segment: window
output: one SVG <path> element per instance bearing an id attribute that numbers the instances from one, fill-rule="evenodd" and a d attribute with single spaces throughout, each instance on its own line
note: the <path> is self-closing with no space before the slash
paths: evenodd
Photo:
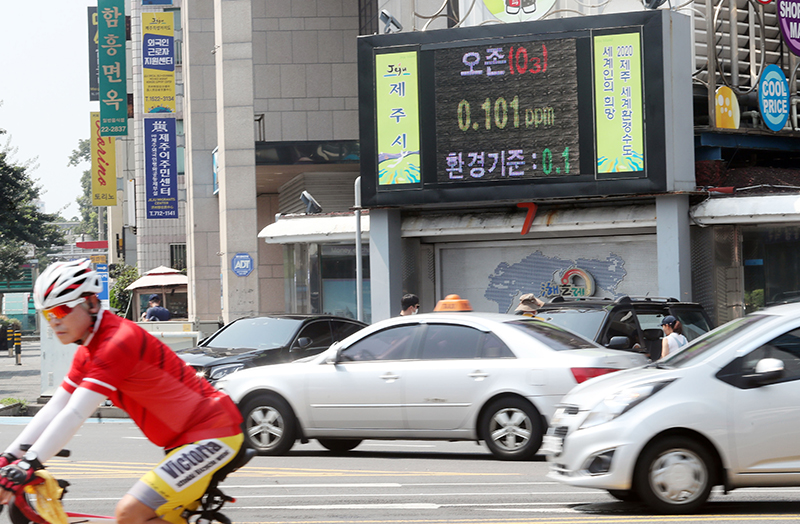
<path id="1" fill-rule="evenodd" d="M 170 244 L 170 267 L 179 270 L 184 270 L 187 268 L 186 253 L 186 244 Z"/>
<path id="2" fill-rule="evenodd" d="M 784 376 L 782 381 L 793 380 L 800 378 L 800 328 L 799 329 L 786 333 L 776 338 L 752 352 L 744 358 L 742 365 L 742 373 L 746 375 L 755 373 L 756 364 L 762 359 L 767 358 L 774 358 L 782 361 L 784 365 Z"/>
<path id="3" fill-rule="evenodd" d="M 302 349 L 305 351 L 316 349 L 324 349 L 330 346 L 333 342 L 329 323 L 327 320 L 323 320 L 310 323 L 302 329 L 298 335 L 298 339 L 302 337 L 306 337 L 311 339 L 311 344 Z"/>
<path id="4" fill-rule="evenodd" d="M 443 359 L 475 359 L 478 355 L 478 348 L 482 347 L 483 333 L 475 329 L 463 326 L 440 324 L 432 324 L 427 327 L 422 348 L 421 358 L 426 360 Z"/>
<path id="5" fill-rule="evenodd" d="M 331 323 L 333 334 L 333 340 L 337 342 L 342 340 L 362 329 L 362 325 L 350 322 L 332 320 Z"/>
<path id="6" fill-rule="evenodd" d="M 515 356 L 511 350 L 493 333 L 486 333 L 483 340 L 481 357 L 489 359 L 496 358 L 515 358 Z"/>
<path id="7" fill-rule="evenodd" d="M 412 358 L 414 347 L 414 337 L 419 325 L 414 324 L 391 328 L 373 334 L 357 342 L 344 350 L 341 355 L 343 361 L 348 361 L 402 360 Z"/>
<path id="8" fill-rule="evenodd" d="M 609 344 L 612 337 L 621 336 L 627 337 L 630 343 L 628 347 L 632 347 L 635 344 L 643 344 L 639 339 L 636 321 L 633 311 L 629 309 L 622 309 L 612 313 L 610 316 L 608 326 L 605 334 L 600 342 L 603 345 Z"/>

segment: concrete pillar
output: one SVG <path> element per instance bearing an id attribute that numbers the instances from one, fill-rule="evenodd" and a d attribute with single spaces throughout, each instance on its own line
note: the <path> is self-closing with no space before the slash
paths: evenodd
<path id="1" fill-rule="evenodd" d="M 214 191 L 212 152 L 217 145 L 216 106 L 216 55 L 212 53 L 215 46 L 214 19 L 214 0 L 193 0 L 182 4 L 184 44 L 184 61 L 192 66 L 184 68 L 184 88 L 186 109 L 184 123 L 186 142 L 185 159 L 187 195 L 187 273 L 189 280 L 189 320 L 215 322 L 221 317 L 220 266 L 219 246 L 220 229 L 218 208 L 219 200 Z"/>
<path id="2" fill-rule="evenodd" d="M 253 268 L 258 268 L 257 215 L 255 153 L 252 20 L 252 9 L 250 0 L 214 0 L 217 113 L 217 134 L 219 170 L 219 205 L 223 319 L 226 323 L 242 316 L 257 315 L 260 310 L 258 270 L 254 270 L 246 276 L 239 276 L 232 271 L 232 260 L 238 254 L 249 255 Z"/>
<path id="3" fill-rule="evenodd" d="M 658 287 L 660 296 L 677 298 L 682 301 L 692 301 L 691 280 L 691 265 L 689 211 L 689 196 L 684 194 L 671 194 L 656 197 L 658 277 Z"/>
<path id="4" fill-rule="evenodd" d="M 372 323 L 400 314 L 402 294 L 402 265 L 401 220 L 400 211 L 396 209 L 371 209 L 370 214 L 370 286 Z"/>

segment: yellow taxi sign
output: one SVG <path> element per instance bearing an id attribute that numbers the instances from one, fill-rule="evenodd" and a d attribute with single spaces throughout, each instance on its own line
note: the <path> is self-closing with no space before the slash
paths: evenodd
<path id="1" fill-rule="evenodd" d="M 472 311 L 471 305 L 467 299 L 462 299 L 458 294 L 450 294 L 445 297 L 445 299 L 439 301 L 435 307 L 433 312 L 463 312 Z"/>

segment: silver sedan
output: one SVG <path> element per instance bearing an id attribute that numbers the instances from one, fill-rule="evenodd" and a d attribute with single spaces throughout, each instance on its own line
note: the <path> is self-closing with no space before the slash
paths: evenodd
<path id="1" fill-rule="evenodd" d="M 497 459 L 516 460 L 531 458 L 539 449 L 545 429 L 559 399 L 575 385 L 592 377 L 647 363 L 644 355 L 606 349 L 562 328 L 528 317 L 460 312 L 456 313 L 435 313 L 394 318 L 378 322 L 341 341 L 319 355 L 292 363 L 242 370 L 222 379 L 216 386 L 230 394 L 243 413 L 247 443 L 265 455 L 285 454 L 298 440 L 316 439 L 330 451 L 345 452 L 355 448 L 363 439 L 483 440 Z"/>

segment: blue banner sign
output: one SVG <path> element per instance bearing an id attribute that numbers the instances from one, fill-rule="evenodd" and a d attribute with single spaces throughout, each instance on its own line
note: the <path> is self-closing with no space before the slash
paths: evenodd
<path id="1" fill-rule="evenodd" d="M 146 118 L 144 127 L 145 145 L 145 177 L 146 219 L 178 219 L 177 186 L 177 169 L 176 124 L 174 118 Z"/>
<path id="2" fill-rule="evenodd" d="M 108 264 L 96 264 L 96 271 L 101 279 L 102 287 L 102 291 L 98 295 L 99 300 L 109 300 L 109 279 Z"/>

